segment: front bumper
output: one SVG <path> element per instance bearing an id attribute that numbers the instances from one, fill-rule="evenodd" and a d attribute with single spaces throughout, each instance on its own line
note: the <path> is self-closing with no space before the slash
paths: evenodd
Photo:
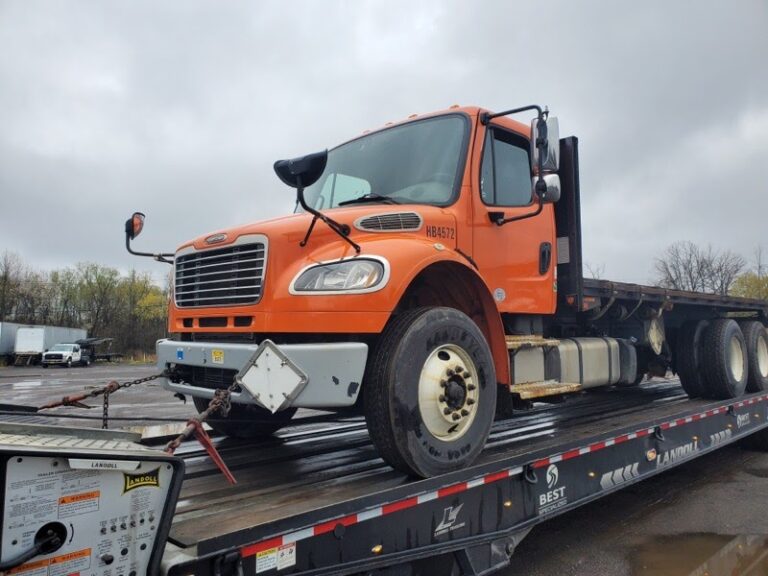
<path id="1" fill-rule="evenodd" d="M 310 408 L 334 408 L 352 406 L 357 400 L 368 354 L 368 347 L 365 343 L 350 342 L 346 343 L 284 344 L 276 346 L 306 377 L 306 384 L 298 395 L 281 408 L 295 407 Z M 235 375 L 247 364 L 258 348 L 258 344 L 184 342 L 165 339 L 158 341 L 156 346 L 158 369 L 187 366 L 224 371 L 226 386 L 233 381 Z M 174 382 L 164 377 L 161 384 L 168 390 L 199 397 L 213 398 L 215 387 L 206 387 L 187 382 Z M 246 390 L 231 394 L 232 402 L 244 404 L 259 404 Z"/>

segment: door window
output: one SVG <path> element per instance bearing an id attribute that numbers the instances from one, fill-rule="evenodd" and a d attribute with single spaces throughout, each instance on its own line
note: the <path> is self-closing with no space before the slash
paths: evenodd
<path id="1" fill-rule="evenodd" d="M 528 141 L 520 136 L 498 129 L 489 129 L 487 132 L 481 168 L 481 197 L 485 204 L 495 206 L 525 206 L 530 204 L 532 200 L 532 185 Z"/>

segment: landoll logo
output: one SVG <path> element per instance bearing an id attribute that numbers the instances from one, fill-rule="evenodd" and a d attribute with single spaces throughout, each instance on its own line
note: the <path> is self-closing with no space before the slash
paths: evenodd
<path id="1" fill-rule="evenodd" d="M 123 487 L 123 494 L 140 487 L 159 487 L 159 467 L 149 472 L 135 474 L 123 473 L 124 484 Z"/>
<path id="2" fill-rule="evenodd" d="M 453 507 L 444 508 L 444 514 L 442 520 L 435 529 L 435 536 L 439 536 L 462 527 L 466 524 L 463 522 L 457 524 L 459 514 L 464 505 L 463 503 Z"/>
<path id="3" fill-rule="evenodd" d="M 657 468 L 662 468 L 688 458 L 700 450 L 698 440 L 686 444 L 661 453 L 656 461 Z"/>

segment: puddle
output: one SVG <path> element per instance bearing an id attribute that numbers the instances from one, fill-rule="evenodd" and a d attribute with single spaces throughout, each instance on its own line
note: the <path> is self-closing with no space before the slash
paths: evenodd
<path id="1" fill-rule="evenodd" d="M 11 387 L 14 389 L 23 389 L 36 387 L 42 385 L 42 381 L 19 381 L 21 382 L 12 383 Z"/>
<path id="2" fill-rule="evenodd" d="M 761 478 L 768 478 L 768 470 L 764 469 L 745 469 L 744 472 L 753 476 Z"/>
<path id="3" fill-rule="evenodd" d="M 768 574 L 768 535 L 750 535 L 728 536 L 713 534 L 685 534 L 687 535 L 657 537 L 641 545 L 631 553 L 629 558 L 633 576 L 764 576 Z"/>

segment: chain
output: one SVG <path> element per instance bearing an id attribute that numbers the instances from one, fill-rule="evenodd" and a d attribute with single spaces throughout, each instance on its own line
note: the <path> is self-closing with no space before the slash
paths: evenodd
<path id="1" fill-rule="evenodd" d="M 108 390 L 104 392 L 103 400 L 102 419 L 102 429 L 108 429 L 109 409 L 109 399 L 110 393 Z"/>
<path id="2" fill-rule="evenodd" d="M 109 411 L 109 401 L 110 395 L 118 390 L 140 384 L 152 381 L 168 375 L 168 371 L 164 371 L 160 373 L 126 382 L 120 383 L 113 381 L 108 384 L 102 389 L 98 389 L 94 392 L 103 394 L 102 425 L 102 429 L 108 429 Z"/>
<path id="3" fill-rule="evenodd" d="M 109 382 L 106 386 L 95 389 L 87 393 L 82 394 L 65 396 L 59 400 L 53 401 L 38 408 L 38 411 L 63 406 L 67 406 L 83 408 L 92 408 L 92 406 L 86 405 L 82 401 L 93 397 L 103 396 L 102 420 L 102 428 L 107 430 L 109 415 L 109 396 L 118 390 L 158 379 L 162 377 L 170 376 L 169 372 L 166 370 L 161 373 L 141 378 L 131 381 L 120 383 L 116 381 Z"/>
<path id="4" fill-rule="evenodd" d="M 171 454 L 180 446 L 182 442 L 190 437 L 198 429 L 202 430 L 202 424 L 210 415 L 219 412 L 223 418 L 228 415 L 231 408 L 231 393 L 236 390 L 239 385 L 238 380 L 233 380 L 229 387 L 216 389 L 213 396 L 206 409 L 190 419 L 188 424 L 179 436 L 169 442 L 166 446 L 165 451 Z"/>

